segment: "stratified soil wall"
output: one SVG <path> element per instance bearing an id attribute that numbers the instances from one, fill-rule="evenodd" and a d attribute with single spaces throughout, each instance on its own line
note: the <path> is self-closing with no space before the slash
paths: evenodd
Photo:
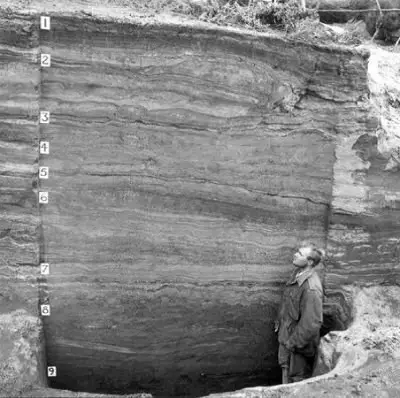
<path id="1" fill-rule="evenodd" d="M 43 317 L 48 365 L 57 367 L 58 376 L 50 381 L 51 387 L 74 390 L 122 393 L 144 391 L 167 396 L 194 396 L 280 382 L 280 370 L 277 363 L 277 341 L 272 329 L 282 288 L 290 272 L 292 251 L 305 239 L 326 247 L 331 259 L 317 268 L 326 288 L 325 329 L 344 329 L 351 319 L 351 299 L 342 287 L 347 284 L 396 283 L 399 273 L 395 266 L 400 223 L 398 171 L 385 171 L 390 153 L 381 154 L 375 134 L 380 122 L 368 98 L 367 53 L 336 47 L 319 47 L 297 43 L 273 36 L 252 34 L 204 25 L 165 23 L 146 24 L 135 18 L 115 19 L 111 12 L 93 16 L 39 2 L 22 9 L 2 10 L 0 44 L 4 101 L 0 107 L 0 151 L 6 160 L 2 167 L 0 252 L 4 302 L 3 313 L 20 307 L 36 315 L 40 304 L 50 304 L 52 315 Z M 51 31 L 39 30 L 39 17 L 45 13 L 51 16 Z M 38 124 L 38 110 L 51 112 L 49 124 Z M 40 68 L 38 62 L 41 54 L 51 54 L 51 66 Z M 50 154 L 38 154 L 39 140 L 50 142 Z M 38 166 L 49 166 L 49 179 L 37 179 Z M 38 205 L 38 192 L 49 192 L 49 203 Z M 50 275 L 40 276 L 40 262 L 50 263 Z"/>

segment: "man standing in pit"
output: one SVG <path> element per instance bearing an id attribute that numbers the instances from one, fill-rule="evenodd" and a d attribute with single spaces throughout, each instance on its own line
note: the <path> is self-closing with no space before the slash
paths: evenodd
<path id="1" fill-rule="evenodd" d="M 318 348 L 320 339 L 320 330 L 323 320 L 323 288 L 319 277 L 314 269 L 325 255 L 324 249 L 316 249 L 314 243 L 300 248 L 294 255 L 293 262 L 295 268 L 289 280 L 286 284 L 278 314 L 278 318 L 275 322 L 275 332 L 278 332 L 279 349 L 278 358 L 279 364 L 282 368 L 282 383 L 286 384 L 303 380 L 312 376 L 317 359 Z"/>

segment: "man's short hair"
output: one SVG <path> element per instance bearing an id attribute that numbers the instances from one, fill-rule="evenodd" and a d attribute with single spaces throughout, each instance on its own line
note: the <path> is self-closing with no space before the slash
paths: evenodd
<path id="1" fill-rule="evenodd" d="M 317 248 L 315 244 L 313 243 L 308 243 L 303 246 L 311 249 L 310 255 L 308 257 L 307 255 L 307 260 L 310 259 L 313 261 L 312 268 L 316 267 L 325 256 L 325 252 L 323 249 Z"/>

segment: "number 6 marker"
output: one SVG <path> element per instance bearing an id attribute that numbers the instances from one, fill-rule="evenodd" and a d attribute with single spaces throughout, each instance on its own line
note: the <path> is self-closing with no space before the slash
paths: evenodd
<path id="1" fill-rule="evenodd" d="M 48 192 L 39 192 L 39 203 L 48 203 Z"/>

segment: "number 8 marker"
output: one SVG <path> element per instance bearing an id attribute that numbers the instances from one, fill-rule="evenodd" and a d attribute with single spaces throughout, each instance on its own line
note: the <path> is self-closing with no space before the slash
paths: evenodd
<path id="1" fill-rule="evenodd" d="M 50 316 L 50 305 L 46 304 L 47 305 L 41 305 L 41 315 L 44 316 Z"/>

